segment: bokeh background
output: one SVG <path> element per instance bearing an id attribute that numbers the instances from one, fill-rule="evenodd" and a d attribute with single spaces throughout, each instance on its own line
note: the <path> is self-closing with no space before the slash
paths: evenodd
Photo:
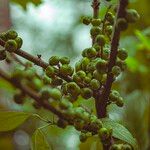
<path id="1" fill-rule="evenodd" d="M 71 57 L 73 66 L 80 58 L 81 51 L 91 45 L 91 41 L 89 32 L 90 28 L 81 24 L 81 17 L 85 15 L 89 17 L 92 13 L 91 4 L 91 0 L 0 0 L 0 33 L 11 28 L 15 29 L 24 40 L 23 49 L 34 55 L 41 54 L 43 59 L 47 61 L 50 56 L 54 55 Z M 123 96 L 125 100 L 125 106 L 122 108 L 118 108 L 112 104 L 109 108 L 110 119 L 116 120 L 126 126 L 136 138 L 138 142 L 140 150 L 150 150 L 150 18 L 149 20 L 150 12 L 150 0 L 130 0 L 131 2 L 130 6 L 138 11 L 141 17 L 139 21 L 134 25 L 130 25 L 128 30 L 122 34 L 121 46 L 127 49 L 129 56 L 127 60 L 128 69 L 120 76 L 114 86 Z M 45 133 L 52 149 L 57 150 L 95 150 L 95 149 L 99 150 L 99 144 L 97 139 L 91 138 L 83 144 L 80 144 L 78 137 L 79 133 L 72 127 L 68 127 L 64 130 L 51 125 Z M 32 134 L 36 128 L 42 125 L 42 123 L 35 119 L 31 119 L 15 131 L 4 133 L 0 133 L 0 150 L 29 150 L 31 137 Z M 22 107 L 13 102 L 12 96 L 15 90 L 12 86 L 0 78 L 0 109 L 5 110 L 17 110 L 31 112 L 35 112 L 50 119 L 54 117 L 51 113 L 43 110 L 35 111 L 27 101 Z M 103 0 L 102 0 L 100 16 L 103 16 L 109 3 Z M 18 65 L 11 64 L 1 63 L 0 66 L 10 71 L 10 70 L 14 68 Z M 91 101 L 83 103 L 88 107 L 94 108 L 94 103 Z M 114 6 L 117 4 L 117 0 L 111 0 Z"/>

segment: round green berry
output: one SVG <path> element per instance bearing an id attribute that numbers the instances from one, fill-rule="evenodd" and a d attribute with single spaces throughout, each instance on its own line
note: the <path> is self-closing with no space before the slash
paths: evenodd
<path id="1" fill-rule="evenodd" d="M 110 54 L 110 50 L 108 48 L 104 48 L 103 51 L 102 55 L 102 59 L 107 60 L 109 59 Z"/>
<path id="2" fill-rule="evenodd" d="M 68 93 L 72 94 L 70 95 L 78 96 L 80 93 L 80 88 L 75 82 L 71 82 L 67 84 L 67 89 Z"/>
<path id="3" fill-rule="evenodd" d="M 105 36 L 103 35 L 97 35 L 96 37 L 96 41 L 100 46 L 104 46 L 106 42 Z"/>
<path id="4" fill-rule="evenodd" d="M 92 97 L 93 95 L 93 91 L 89 88 L 84 88 L 82 89 L 81 90 L 81 96 L 86 99 L 88 99 Z"/>
<path id="5" fill-rule="evenodd" d="M 86 71 L 87 67 L 87 66 L 90 62 L 90 59 L 86 57 L 84 57 L 83 59 L 82 57 L 81 64 L 82 70 Z"/>
<path id="6" fill-rule="evenodd" d="M 109 130 L 108 129 L 103 127 L 104 128 L 101 128 L 98 132 L 99 137 L 104 140 L 104 139 L 108 139 L 110 135 L 109 132 Z"/>
<path id="7" fill-rule="evenodd" d="M 37 77 L 34 77 L 32 80 L 31 85 L 32 83 L 32 88 L 35 90 L 39 91 L 42 87 L 43 86 L 43 82 Z"/>
<path id="8" fill-rule="evenodd" d="M 102 75 L 101 84 L 105 84 L 107 79 L 107 74 L 104 74 Z"/>
<path id="9" fill-rule="evenodd" d="M 50 84 L 51 83 L 51 79 L 46 75 L 44 75 L 42 79 L 44 84 Z"/>
<path id="10" fill-rule="evenodd" d="M 57 77 L 53 78 L 52 78 L 51 84 L 54 86 L 57 86 L 62 85 L 63 81 L 61 78 Z"/>
<path id="11" fill-rule="evenodd" d="M 116 100 L 116 105 L 119 107 L 123 107 L 124 106 L 124 102 L 122 97 L 118 97 L 117 102 Z"/>
<path id="12" fill-rule="evenodd" d="M 121 68 L 118 66 L 114 66 L 112 69 L 112 74 L 117 77 L 118 76 L 119 76 L 121 72 Z"/>
<path id="13" fill-rule="evenodd" d="M 50 97 L 56 100 L 60 100 L 62 96 L 62 94 L 60 90 L 56 88 L 54 88 L 50 90 Z"/>
<path id="14" fill-rule="evenodd" d="M 92 19 L 91 22 L 92 25 L 95 26 L 100 26 L 101 22 L 102 22 L 101 19 Z"/>
<path id="15" fill-rule="evenodd" d="M 91 89 L 96 90 L 100 88 L 100 82 L 98 80 L 94 79 L 92 79 L 90 83 L 90 85 Z"/>
<path id="16" fill-rule="evenodd" d="M 127 22 L 132 23 L 134 23 L 139 20 L 140 16 L 136 10 L 132 9 L 127 9 L 126 13 L 126 17 L 125 17 L 127 21 Z"/>
<path id="17" fill-rule="evenodd" d="M 81 70 L 76 73 L 81 79 L 84 79 L 86 77 L 86 73 L 83 71 Z"/>
<path id="18" fill-rule="evenodd" d="M 117 60 L 116 62 L 116 66 L 119 66 L 123 72 L 127 67 L 127 65 L 125 61 Z"/>
<path id="19" fill-rule="evenodd" d="M 93 76 L 96 80 L 101 81 L 102 79 L 103 74 L 99 73 L 96 69 L 93 73 Z"/>
<path id="20" fill-rule="evenodd" d="M 100 47 L 98 43 L 96 43 L 93 45 L 93 49 L 94 47 L 98 53 L 100 51 Z"/>
<path id="21" fill-rule="evenodd" d="M 109 11 L 106 15 L 106 20 L 111 24 L 115 23 L 114 22 L 114 17 L 112 13 L 110 12 Z"/>
<path id="22" fill-rule="evenodd" d="M 124 144 L 122 147 L 123 150 L 132 150 L 132 147 L 128 144 Z"/>
<path id="23" fill-rule="evenodd" d="M 96 66 L 94 62 L 90 62 L 87 66 L 87 68 L 86 68 L 88 72 L 92 72 L 91 73 L 96 69 Z"/>
<path id="24" fill-rule="evenodd" d="M 84 83 L 89 84 L 91 80 L 91 78 L 87 76 L 83 79 L 84 81 Z"/>
<path id="25" fill-rule="evenodd" d="M 84 23 L 82 24 L 89 25 L 91 23 L 91 19 L 88 17 L 83 17 L 82 22 Z"/>
<path id="26" fill-rule="evenodd" d="M 101 28 L 99 27 L 92 27 L 90 31 L 91 36 L 95 36 L 101 33 Z"/>
<path id="27" fill-rule="evenodd" d="M 5 60 L 7 55 L 6 56 L 6 51 L 4 50 L 0 50 L 0 60 Z"/>
<path id="28" fill-rule="evenodd" d="M 85 142 L 87 139 L 88 138 L 86 134 L 85 133 L 81 133 L 79 138 L 80 138 L 81 143 L 82 142 Z"/>
<path id="29" fill-rule="evenodd" d="M 128 24 L 126 20 L 127 19 L 121 18 L 117 19 L 117 21 L 116 26 L 119 31 L 123 31 L 127 29 L 128 28 Z"/>
<path id="30" fill-rule="evenodd" d="M 67 76 L 68 75 L 72 75 L 74 71 L 72 67 L 69 65 L 65 64 L 61 66 L 59 70 L 62 75 Z"/>
<path id="31" fill-rule="evenodd" d="M 58 65 L 59 63 L 59 57 L 57 56 L 54 56 L 50 57 L 49 61 L 49 65 Z"/>
<path id="32" fill-rule="evenodd" d="M 126 49 L 119 49 L 118 52 L 117 57 L 122 60 L 124 60 L 128 57 L 128 53 L 124 50 Z"/>
<path id="33" fill-rule="evenodd" d="M 93 48 L 88 48 L 86 54 L 87 52 L 87 57 L 90 58 L 92 58 L 96 56 L 97 54 L 97 53 L 96 49 L 92 47 Z"/>
<path id="34" fill-rule="evenodd" d="M 50 93 L 51 89 L 50 88 L 44 87 L 41 91 L 41 99 L 44 100 L 48 100 L 50 97 L 51 91 Z"/>
<path id="35" fill-rule="evenodd" d="M 111 35 L 113 30 L 113 27 L 110 25 L 106 27 L 106 33 L 109 35 Z"/>
<path id="36" fill-rule="evenodd" d="M 68 109 L 73 107 L 72 103 L 67 99 L 65 98 L 63 98 L 61 99 L 59 104 L 60 108 L 64 109 Z"/>
<path id="37" fill-rule="evenodd" d="M 16 44 L 17 42 L 17 49 L 20 49 L 22 46 L 23 42 L 22 38 L 18 37 L 16 39 L 15 37 Z"/>
<path id="38" fill-rule="evenodd" d="M 17 38 L 18 34 L 17 32 L 13 30 L 10 30 L 6 32 L 6 35 L 7 39 L 13 39 Z"/>
<path id="39" fill-rule="evenodd" d="M 111 150 L 121 150 L 120 146 L 116 144 L 113 144 L 110 149 Z"/>
<path id="40" fill-rule="evenodd" d="M 5 50 L 10 51 L 8 52 L 13 52 L 17 50 L 17 44 L 15 40 L 8 40 L 5 44 Z"/>
<path id="41" fill-rule="evenodd" d="M 2 33 L 0 33 L 0 39 L 1 39 L 6 42 L 7 40 L 6 33 L 4 32 Z"/>
<path id="42" fill-rule="evenodd" d="M 75 70 L 76 72 L 81 70 L 82 69 L 81 62 L 79 61 L 77 62 L 76 62 L 75 66 Z"/>
<path id="43" fill-rule="evenodd" d="M 115 90 L 112 90 L 109 96 L 110 101 L 116 102 L 120 96 L 119 92 Z"/>
<path id="44" fill-rule="evenodd" d="M 100 60 L 96 63 L 96 67 L 97 71 L 101 73 L 105 73 L 107 69 L 107 61 L 100 59 L 102 60 Z"/>
<path id="45" fill-rule="evenodd" d="M 53 77 L 55 74 L 55 70 L 52 66 L 48 66 L 45 70 L 46 75 L 49 77 Z"/>
<path id="46" fill-rule="evenodd" d="M 70 59 L 67 57 L 61 57 L 60 59 L 60 63 L 63 64 L 69 64 L 70 63 Z"/>
<path id="47" fill-rule="evenodd" d="M 82 51 L 82 55 L 83 57 L 87 57 L 87 48 Z"/>

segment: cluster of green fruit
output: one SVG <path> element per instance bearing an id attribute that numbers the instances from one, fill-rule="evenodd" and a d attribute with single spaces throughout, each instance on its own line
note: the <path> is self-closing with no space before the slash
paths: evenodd
<path id="1" fill-rule="evenodd" d="M 2 39 L 5 43 L 5 50 L 1 50 L 0 53 L 0 60 L 2 60 L 6 59 L 6 51 L 11 52 L 13 52 L 17 50 L 18 49 L 20 49 L 23 43 L 23 40 L 19 37 L 18 36 L 17 32 L 13 30 L 9 30 L 9 31 L 1 33 L 0 35 L 0 39 Z"/>
<path id="2" fill-rule="evenodd" d="M 111 146 L 110 150 L 132 150 L 132 147 L 128 144 L 115 144 Z"/>

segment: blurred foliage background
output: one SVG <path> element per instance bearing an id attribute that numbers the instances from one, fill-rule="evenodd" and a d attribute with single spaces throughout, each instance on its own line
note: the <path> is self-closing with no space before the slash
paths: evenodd
<path id="1" fill-rule="evenodd" d="M 91 45 L 91 41 L 89 31 L 90 27 L 87 27 L 81 24 L 81 17 L 85 15 L 89 17 L 92 13 L 91 4 L 91 0 L 9 0 L 0 0 L 0 31 L 4 31 L 11 27 L 17 31 L 24 40 L 23 49 L 35 55 L 42 54 L 42 58 L 47 61 L 51 55 L 68 56 L 72 59 L 72 65 L 81 58 L 80 54 L 83 49 Z M 119 90 L 125 99 L 125 106 L 122 108 L 118 108 L 112 105 L 108 108 L 110 117 L 111 119 L 116 120 L 126 126 L 137 139 L 139 146 L 139 150 L 150 150 L 150 68 L 150 18 L 149 20 L 150 12 L 149 8 L 150 0 L 131 0 L 130 6 L 138 11 L 141 17 L 139 21 L 136 24 L 130 25 L 129 30 L 122 34 L 121 45 L 128 50 L 129 56 L 127 60 L 128 69 L 120 76 L 114 86 L 115 88 Z M 98 140 L 94 137 L 89 139 L 84 144 L 80 144 L 78 137 L 79 133 L 72 127 L 68 127 L 64 130 L 54 126 L 48 127 L 48 132 L 45 132 L 52 149 L 57 150 L 79 150 L 77 149 L 86 150 L 100 150 L 101 146 Z M 42 123 L 35 119 L 27 122 L 15 131 L 6 133 L 0 133 L 0 150 L 29 150 L 30 142 L 31 135 L 37 126 L 42 126 Z M 17 110 L 35 112 L 47 118 L 53 119 L 54 117 L 51 113 L 44 110 L 35 111 L 30 105 L 29 101 L 22 106 L 15 104 L 12 99 L 12 96 L 15 90 L 13 87 L 0 78 L 0 109 L 7 110 Z M 82 103 L 94 110 L 94 105 L 93 101 L 85 102 L 79 99 L 78 104 Z M 106 10 L 108 3 L 103 0 L 101 7 L 101 11 L 100 16 L 103 16 Z M 4 63 L 0 65 L 1 66 L 10 69 L 10 70 L 18 66 L 16 65 L 8 65 Z M 114 6 L 117 4 L 117 0 L 113 0 L 112 2 Z"/>

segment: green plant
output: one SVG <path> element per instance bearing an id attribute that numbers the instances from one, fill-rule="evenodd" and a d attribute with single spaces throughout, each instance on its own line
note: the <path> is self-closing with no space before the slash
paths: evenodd
<path id="1" fill-rule="evenodd" d="M 5 59 L 9 53 L 13 53 L 12 57 L 18 55 L 43 68 L 43 75 L 39 75 L 32 65 L 28 63 L 24 64 L 22 62 L 24 69 L 14 71 L 11 76 L 6 73 L 0 68 L 0 76 L 12 84 L 21 91 L 14 96 L 14 101 L 18 104 L 23 104 L 26 96 L 34 100 L 33 107 L 39 109 L 42 107 L 54 113 L 57 117 L 57 121 L 55 122 L 44 120 L 39 116 L 38 117 L 44 121 L 47 125 L 56 125 L 59 127 L 64 128 L 68 125 L 72 125 L 81 133 L 80 138 L 82 143 L 92 136 L 97 136 L 101 142 L 104 150 L 115 149 L 137 149 L 137 145 L 136 141 L 127 129 L 118 123 L 111 120 L 109 118 L 107 110 L 107 106 L 113 103 L 120 107 L 123 107 L 123 99 L 118 92 L 112 89 L 112 85 L 121 72 L 125 69 L 125 59 L 127 58 L 127 54 L 125 50 L 120 48 L 119 43 L 121 32 L 127 29 L 129 23 L 135 22 L 139 17 L 136 11 L 127 10 L 128 0 L 119 0 L 118 8 L 115 16 L 111 6 L 109 6 L 104 18 L 100 19 L 98 15 L 99 14 L 100 0 L 93 0 L 92 6 L 93 10 L 93 18 L 84 17 L 82 22 L 86 25 L 92 25 L 90 32 L 92 41 L 91 47 L 83 50 L 82 54 L 83 58 L 75 64 L 75 70 L 70 64 L 70 59 L 66 57 L 53 56 L 49 59 L 49 63 L 44 62 L 41 58 L 33 56 L 20 49 L 22 44 L 22 40 L 15 31 L 11 30 L 1 34 L 0 39 L 0 45 L 6 48 L 0 54 L 1 60 Z M 0 131 L 5 131 L 10 130 L 18 126 L 30 116 L 37 116 L 36 114 L 18 113 L 12 113 L 10 118 L 10 114 L 7 112 L 2 112 L 0 115 L 3 115 L 3 121 L 8 120 L 8 116 L 10 121 L 17 119 L 16 125 L 12 127 L 7 128 L 7 126 L 1 128 Z M 95 101 L 96 114 L 90 112 L 80 106 L 75 106 L 74 104 L 79 98 L 80 97 L 86 100 L 91 99 Z M 33 136 L 36 140 L 37 136 L 43 136 L 42 132 L 39 127 Z M 42 144 L 47 148 L 46 139 Z M 34 150 L 35 145 L 33 145 Z"/>

